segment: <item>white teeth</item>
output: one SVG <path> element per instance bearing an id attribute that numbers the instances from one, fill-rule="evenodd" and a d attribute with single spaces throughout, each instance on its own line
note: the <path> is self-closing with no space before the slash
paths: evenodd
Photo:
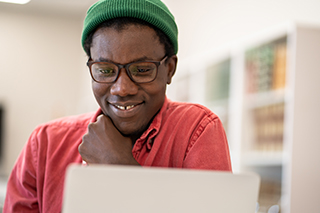
<path id="1" fill-rule="evenodd" d="M 130 105 L 132 106 L 127 106 L 126 109 L 128 110 L 134 107 L 134 105 Z"/>
<path id="2" fill-rule="evenodd" d="M 126 106 L 114 105 L 119 109 L 124 110 L 128 110 L 134 107 L 134 105 Z"/>
<path id="3" fill-rule="evenodd" d="M 116 107 L 122 110 L 125 110 L 127 108 L 124 106 L 115 105 Z"/>

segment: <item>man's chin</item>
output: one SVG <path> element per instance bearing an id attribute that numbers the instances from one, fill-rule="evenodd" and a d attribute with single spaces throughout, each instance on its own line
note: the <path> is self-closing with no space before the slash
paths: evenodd
<path id="1" fill-rule="evenodd" d="M 121 127 L 117 128 L 122 135 L 126 137 L 128 137 L 132 139 L 134 138 L 135 140 L 139 138 L 140 138 L 140 137 L 147 128 L 148 127 L 142 128 L 137 128 L 137 126 L 133 126 L 136 128 L 128 127 Z"/>
<path id="2" fill-rule="evenodd" d="M 130 137 L 135 136 L 140 134 L 140 136 L 143 132 L 144 131 L 135 130 L 131 130 L 125 129 L 127 130 L 119 130 L 119 131 L 122 135 L 126 137 Z"/>

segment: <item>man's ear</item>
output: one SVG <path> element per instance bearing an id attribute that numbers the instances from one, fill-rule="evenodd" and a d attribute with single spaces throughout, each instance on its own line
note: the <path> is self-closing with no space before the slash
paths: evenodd
<path id="1" fill-rule="evenodd" d="M 166 60 L 168 60 L 167 63 L 168 70 L 167 77 L 167 84 L 170 84 L 175 73 L 177 64 L 177 57 L 178 56 L 175 55 L 171 56 L 171 57 Z"/>

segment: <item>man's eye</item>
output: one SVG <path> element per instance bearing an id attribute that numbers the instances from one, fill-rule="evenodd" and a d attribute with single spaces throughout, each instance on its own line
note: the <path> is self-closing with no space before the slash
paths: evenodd
<path id="1" fill-rule="evenodd" d="M 143 76 L 150 75 L 150 72 L 151 74 L 153 70 L 149 67 L 132 67 L 130 70 L 132 75 L 135 76 Z"/>
<path id="2" fill-rule="evenodd" d="M 104 74 L 110 74 L 114 73 L 114 70 L 112 68 L 104 69 L 100 68 L 102 69 L 99 69 L 99 73 Z"/>
<path id="3" fill-rule="evenodd" d="M 150 71 L 152 69 L 148 68 L 137 68 L 137 71 L 141 73 Z"/>

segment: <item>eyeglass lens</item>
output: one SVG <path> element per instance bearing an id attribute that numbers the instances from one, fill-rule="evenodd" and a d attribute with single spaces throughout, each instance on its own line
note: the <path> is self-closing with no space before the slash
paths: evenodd
<path id="1" fill-rule="evenodd" d="M 135 82 L 140 83 L 153 81 L 155 79 L 157 71 L 157 65 L 151 62 L 137 62 L 139 63 L 134 63 L 129 65 L 129 67 L 127 67 L 130 76 Z M 93 78 L 97 81 L 100 82 L 110 83 L 115 81 L 118 75 L 119 69 L 117 65 L 110 63 L 106 62 L 102 62 L 100 63 L 96 63 L 92 64 L 91 70 Z"/>

